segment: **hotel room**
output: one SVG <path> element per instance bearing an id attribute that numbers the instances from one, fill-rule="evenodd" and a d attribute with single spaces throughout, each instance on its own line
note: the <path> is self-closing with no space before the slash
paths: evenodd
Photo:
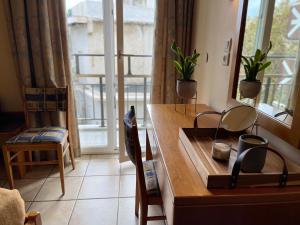
<path id="1" fill-rule="evenodd" d="M 0 5 L 0 146 L 0 225 L 221 225 L 299 225 L 300 195 L 300 84 L 300 1 L 296 0 L 1 0 Z"/>

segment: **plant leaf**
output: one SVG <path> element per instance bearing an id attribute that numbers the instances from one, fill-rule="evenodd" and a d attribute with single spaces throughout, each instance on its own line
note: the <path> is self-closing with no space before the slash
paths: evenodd
<path id="1" fill-rule="evenodd" d="M 259 71 L 262 71 L 271 65 L 271 61 L 269 61 L 263 64 L 259 67 Z"/>
<path id="2" fill-rule="evenodd" d="M 173 62 L 175 66 L 175 67 L 180 74 L 182 74 L 182 67 L 180 63 L 176 60 L 173 61 Z"/>
<path id="3" fill-rule="evenodd" d="M 262 55 L 262 51 L 259 49 L 257 49 L 254 57 L 254 62 L 256 62 L 260 61 L 261 55 Z"/>

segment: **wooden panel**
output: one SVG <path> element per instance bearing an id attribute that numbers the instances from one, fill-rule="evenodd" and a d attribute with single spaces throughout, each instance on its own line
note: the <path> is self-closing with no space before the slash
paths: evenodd
<path id="1" fill-rule="evenodd" d="M 180 138 L 184 144 L 185 148 L 207 188 L 229 188 L 231 177 L 231 172 L 237 156 L 237 151 L 231 151 L 230 159 L 228 163 L 222 163 L 212 159 L 211 154 L 212 144 L 216 130 L 217 129 L 207 128 L 182 128 L 180 131 Z M 282 161 L 273 153 L 268 153 L 267 156 L 265 165 L 261 173 L 239 173 L 238 184 L 240 186 L 278 186 L 278 182 L 282 173 Z M 300 167 L 290 161 L 287 161 L 287 165 L 289 173 L 287 185 L 292 185 L 299 184 L 300 178 Z M 222 140 L 227 143 L 232 145 L 233 149 L 237 149 L 238 140 L 239 134 L 230 134 L 221 128 L 219 131 L 219 140 Z"/>
<path id="2" fill-rule="evenodd" d="M 248 204 L 242 205 L 238 204 L 218 205 L 195 206 L 177 207 L 175 209 L 174 225 L 190 225 L 194 224 L 215 225 L 280 225 L 300 225 L 299 209 L 300 211 L 300 202 L 294 201 L 292 202 L 284 202 L 277 204 L 269 204 L 265 203 L 257 204 Z"/>
<path id="3" fill-rule="evenodd" d="M 173 224 L 174 207 L 173 200 L 174 202 L 174 197 L 172 193 L 171 187 L 165 170 L 161 160 L 161 156 L 160 151 L 158 148 L 157 142 L 153 129 L 149 128 L 148 127 L 147 131 L 153 157 L 155 168 L 157 175 L 160 187 L 161 195 L 162 197 L 164 210 L 169 224 Z"/>

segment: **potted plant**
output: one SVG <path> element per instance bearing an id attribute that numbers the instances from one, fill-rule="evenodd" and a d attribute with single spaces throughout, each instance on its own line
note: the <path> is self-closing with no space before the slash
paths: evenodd
<path id="1" fill-rule="evenodd" d="M 240 81 L 240 85 L 239 88 L 241 96 L 245 98 L 256 98 L 259 93 L 260 92 L 262 83 L 257 78 L 258 73 L 264 70 L 271 65 L 271 61 L 266 61 L 267 55 L 272 47 L 272 42 L 270 42 L 268 48 L 265 50 L 257 49 L 254 56 L 242 56 L 241 58 L 241 62 L 244 68 L 245 73 L 246 77 L 245 79 Z"/>
<path id="2" fill-rule="evenodd" d="M 197 62 L 197 58 L 201 55 L 200 54 L 196 52 L 196 48 L 193 52 L 191 56 L 185 56 L 182 51 L 181 48 L 176 45 L 175 40 L 172 44 L 171 49 L 176 55 L 178 59 L 173 61 L 174 64 L 176 69 L 179 74 L 179 79 L 177 79 L 176 89 L 178 96 L 183 97 L 181 98 L 189 99 L 193 97 L 195 95 L 197 87 L 197 83 L 196 81 L 191 79 L 191 77 L 194 71 Z"/>

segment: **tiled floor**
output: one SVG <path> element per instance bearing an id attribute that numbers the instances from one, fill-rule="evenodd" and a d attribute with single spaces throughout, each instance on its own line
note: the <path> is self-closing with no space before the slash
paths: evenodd
<path id="1" fill-rule="evenodd" d="M 138 220 L 134 214 L 135 175 L 135 169 L 132 163 L 128 162 L 120 164 L 115 155 L 93 155 L 91 156 L 84 156 L 76 160 L 76 169 L 72 170 L 71 165 L 66 165 L 65 170 L 65 176 L 66 194 L 61 196 L 60 180 L 57 168 L 53 167 L 38 167 L 27 173 L 25 178 L 20 180 L 15 180 L 16 187 L 20 192 L 25 201 L 25 206 L 27 210 L 37 210 L 41 212 L 43 225 L 134 225 L 138 224 Z M 158 207 L 150 207 L 149 212 L 150 215 L 160 215 L 162 210 Z M 8 186 L 2 169 L 0 167 L 0 186 Z M 164 225 L 164 221 L 155 221 L 153 222 L 148 222 L 148 225 Z"/>
<path id="2" fill-rule="evenodd" d="M 99 125 L 79 125 L 79 135 L 80 139 L 81 151 L 84 153 L 88 153 L 92 148 L 94 153 L 95 149 L 96 148 L 100 149 L 95 153 L 100 154 L 104 150 L 103 146 L 107 146 L 107 128 L 100 127 Z M 142 148 L 145 146 L 146 142 L 146 131 L 140 124 L 139 129 L 139 138 Z M 118 135 L 118 130 L 117 132 L 117 137 Z"/>

